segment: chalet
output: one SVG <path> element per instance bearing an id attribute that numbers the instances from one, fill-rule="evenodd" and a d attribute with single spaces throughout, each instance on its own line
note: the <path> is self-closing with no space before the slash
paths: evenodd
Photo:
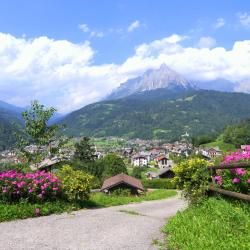
<path id="1" fill-rule="evenodd" d="M 131 156 L 133 152 L 133 148 L 124 148 L 123 152 L 123 156 L 126 157 L 127 157 Z"/>
<path id="2" fill-rule="evenodd" d="M 164 148 L 166 152 L 171 152 L 173 148 L 173 145 L 169 143 L 166 143 L 162 145 L 162 148 Z"/>
<path id="3" fill-rule="evenodd" d="M 134 166 L 147 166 L 148 164 L 148 158 L 146 156 L 140 155 L 135 155 L 132 160 L 133 167 Z"/>
<path id="4" fill-rule="evenodd" d="M 174 177 L 174 173 L 171 169 L 171 167 L 166 167 L 161 170 L 160 171 L 158 174 L 157 178 L 172 178 Z"/>
<path id="5" fill-rule="evenodd" d="M 216 148 L 212 148 L 208 149 L 208 155 L 212 158 L 217 156 L 221 156 L 222 154 L 221 150 L 220 150 Z"/>
<path id="6" fill-rule="evenodd" d="M 65 160 L 67 160 L 62 158 L 56 157 L 53 158 L 47 158 L 45 159 L 41 162 L 37 164 L 31 165 L 30 166 L 31 169 L 34 170 L 41 170 L 50 169 L 57 164 Z"/>
<path id="7" fill-rule="evenodd" d="M 152 159 L 155 159 L 158 155 L 165 154 L 165 150 L 160 148 L 154 148 L 149 151 L 151 155 Z"/>
<path id="8" fill-rule="evenodd" d="M 196 151 L 196 154 L 200 154 L 204 157 L 208 159 L 211 159 L 217 156 L 221 156 L 222 154 L 222 152 L 217 148 L 209 148 L 207 149 L 200 149 Z"/>
<path id="9" fill-rule="evenodd" d="M 101 188 L 101 190 L 102 192 L 109 193 L 117 189 L 121 189 L 119 188 L 126 189 L 130 189 L 132 195 L 133 194 L 138 194 L 139 191 L 143 192 L 144 190 L 144 188 L 140 180 L 137 179 L 133 177 L 127 175 L 123 173 L 121 173 L 105 180 Z"/>
<path id="10" fill-rule="evenodd" d="M 156 156 L 155 161 L 159 168 L 163 168 L 167 166 L 168 164 L 168 159 L 165 155 L 161 155 L 157 157 Z"/>
<path id="11" fill-rule="evenodd" d="M 150 180 L 154 179 L 158 177 L 158 174 L 155 172 L 150 171 L 146 173 L 145 174 L 146 178 Z"/>

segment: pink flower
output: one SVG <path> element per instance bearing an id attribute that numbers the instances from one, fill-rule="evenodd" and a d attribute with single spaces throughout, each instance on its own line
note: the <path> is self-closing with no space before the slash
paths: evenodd
<path id="1" fill-rule="evenodd" d="M 42 199 L 43 198 L 43 194 L 39 194 L 38 197 Z"/>
<path id="2" fill-rule="evenodd" d="M 214 176 L 214 179 L 215 181 L 218 185 L 222 185 L 222 177 L 220 176 Z"/>
<path id="3" fill-rule="evenodd" d="M 58 187 L 54 187 L 53 190 L 58 190 Z"/>
<path id="4" fill-rule="evenodd" d="M 36 216 L 39 216 L 41 213 L 40 208 L 35 208 L 35 212 Z"/>
<path id="5" fill-rule="evenodd" d="M 234 183 L 239 183 L 240 181 L 240 179 L 238 178 L 233 178 L 232 181 Z"/>
<path id="6" fill-rule="evenodd" d="M 31 193 L 33 192 L 33 189 L 29 189 L 28 192 Z"/>
<path id="7" fill-rule="evenodd" d="M 245 170 L 241 168 L 236 168 L 236 171 L 235 169 L 236 174 L 239 174 L 237 175 L 242 176 L 246 174 L 246 170 Z"/>
<path id="8" fill-rule="evenodd" d="M 220 176 L 216 176 L 215 175 L 214 180 L 217 182 L 222 180 L 222 177 Z"/>
<path id="9" fill-rule="evenodd" d="M 247 183 L 250 184 L 250 179 L 249 180 L 248 178 Z"/>

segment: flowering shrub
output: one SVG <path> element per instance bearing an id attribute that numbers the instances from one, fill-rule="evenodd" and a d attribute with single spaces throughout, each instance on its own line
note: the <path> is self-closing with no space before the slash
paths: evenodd
<path id="1" fill-rule="evenodd" d="M 53 200 L 61 195 L 61 182 L 56 176 L 51 173 L 47 173 L 43 171 L 38 171 L 34 173 L 28 173 L 24 174 L 15 170 L 9 170 L 11 171 L 1 172 L 0 175 L 0 201 L 4 201 L 9 202 L 18 201 L 21 199 L 25 199 L 29 201 L 35 202 L 36 201 Z"/>
<path id="2" fill-rule="evenodd" d="M 175 174 L 175 176 L 173 180 L 174 184 L 176 184 L 178 188 L 183 190 L 184 197 L 186 197 L 189 201 L 193 202 L 197 202 L 204 197 L 208 188 L 209 174 L 207 170 L 208 164 L 206 160 L 198 158 L 193 158 L 191 159 L 185 160 L 178 164 L 177 166 L 173 167 L 173 170 Z"/>
<path id="3" fill-rule="evenodd" d="M 88 199 L 93 178 L 94 177 L 84 172 L 79 170 L 75 170 L 68 165 L 66 165 L 62 167 L 62 168 L 57 174 L 57 175 L 62 181 L 62 185 L 63 191 L 66 196 L 67 199 L 71 201 L 72 200 L 79 200 Z"/>
<path id="4" fill-rule="evenodd" d="M 217 170 L 217 175 L 213 177 L 214 181 L 216 182 L 218 186 L 223 187 L 223 188 L 228 190 L 235 191 L 248 194 L 249 192 L 250 194 L 250 174 L 249 170 L 238 167 L 238 169 L 236 166 L 236 168 L 228 170 L 228 169 Z M 246 147 L 244 151 L 240 151 L 234 152 L 224 157 L 224 159 L 221 165 L 236 163 L 249 162 L 250 165 L 250 147 Z"/>

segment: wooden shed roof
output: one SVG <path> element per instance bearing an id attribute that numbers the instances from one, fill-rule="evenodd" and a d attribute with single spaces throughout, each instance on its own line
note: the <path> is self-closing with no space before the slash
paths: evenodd
<path id="1" fill-rule="evenodd" d="M 127 175 L 123 173 L 121 173 L 105 180 L 102 186 L 101 191 L 106 190 L 104 189 L 109 189 L 118 185 L 124 183 L 137 189 L 144 191 L 144 188 L 140 180 L 137 179 L 133 177 Z"/>

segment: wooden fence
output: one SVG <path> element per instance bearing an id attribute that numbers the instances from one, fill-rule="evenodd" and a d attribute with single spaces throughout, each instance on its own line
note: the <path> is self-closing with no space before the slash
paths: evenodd
<path id="1" fill-rule="evenodd" d="M 250 202 L 250 195 L 240 193 L 227 190 L 219 188 L 215 183 L 213 179 L 213 182 L 209 185 L 209 190 L 215 192 L 228 196 L 246 201 Z M 211 176 L 214 176 L 217 169 L 229 169 L 242 168 L 246 168 L 244 169 L 250 168 L 250 163 L 236 163 L 234 164 L 221 165 L 215 166 L 211 166 L 207 168 L 211 173 Z"/>

